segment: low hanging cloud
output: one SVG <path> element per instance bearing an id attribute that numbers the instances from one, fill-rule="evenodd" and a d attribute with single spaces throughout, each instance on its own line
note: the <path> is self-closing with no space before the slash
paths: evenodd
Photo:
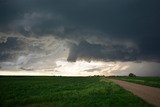
<path id="1" fill-rule="evenodd" d="M 39 37 L 41 38 L 31 37 L 27 37 L 16 34 L 18 36 L 8 36 L 5 40 L 4 39 L 0 45 L 1 52 L 0 53 L 0 65 L 2 69 L 22 69 L 20 68 L 27 69 L 36 69 L 45 68 L 49 66 L 55 67 L 54 66 L 55 60 L 61 57 L 67 57 L 68 51 L 68 50 L 67 46 L 64 45 L 68 44 L 63 40 L 58 40 L 53 37 L 54 36 Z"/>
<path id="2" fill-rule="evenodd" d="M 73 43 L 71 49 L 70 47 L 70 52 L 67 60 L 71 62 L 75 62 L 78 59 L 83 59 L 87 61 L 95 60 L 108 61 L 123 61 L 121 62 L 128 61 L 132 61 L 136 62 L 148 60 L 149 61 L 157 61 L 160 59 L 152 58 L 150 59 L 147 55 L 143 54 L 135 45 L 128 46 L 123 44 L 112 44 L 106 45 L 96 44 L 92 44 L 86 41 L 81 41 L 78 45 L 74 44 Z"/>
<path id="3" fill-rule="evenodd" d="M 61 0 L 60 1 L 54 0 L 55 1 L 49 0 L 44 1 L 42 0 L 39 1 L 35 0 L 17 0 L 13 1 L 8 0 L 4 1 L 1 1 L 1 12 L 0 24 L 1 32 L 6 33 L 17 32 L 26 37 L 42 37 L 47 35 L 51 35 L 57 38 L 62 39 L 67 39 L 74 43 L 81 43 L 76 47 L 81 49 L 71 49 L 70 55 L 71 54 L 77 53 L 72 51 L 79 51 L 78 57 L 91 57 L 91 59 L 115 60 L 127 61 L 136 60 L 142 60 L 155 61 L 159 62 L 160 58 L 159 43 L 160 38 L 159 25 L 160 21 L 159 20 L 160 16 L 159 11 L 160 9 L 158 5 L 160 1 L 152 1 L 148 0 L 142 1 L 134 0 L 126 0 L 122 1 L 116 0 L 93 0 L 95 1 L 89 0 L 74 1 L 70 0 L 69 1 Z M 102 45 L 105 45 L 109 43 L 101 43 L 97 44 L 99 38 L 105 39 L 109 39 L 111 41 L 111 45 L 113 41 L 122 42 L 115 46 L 115 45 L 110 47 Z M 128 49 L 127 46 L 123 46 L 123 40 L 128 41 L 133 43 L 137 45 L 138 49 L 136 49 L 133 47 Z M 87 41 L 91 38 L 98 38 L 98 39 L 88 43 L 81 42 L 82 40 Z M 90 53 L 86 51 L 83 47 L 90 48 L 90 47 L 96 49 L 90 49 Z M 80 52 L 82 47 L 86 52 Z"/>

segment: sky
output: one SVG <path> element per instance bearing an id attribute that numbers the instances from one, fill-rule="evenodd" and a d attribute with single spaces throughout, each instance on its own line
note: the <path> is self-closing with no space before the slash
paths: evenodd
<path id="1" fill-rule="evenodd" d="M 71 76 L 110 75 L 128 75 L 130 72 L 140 76 L 160 76 L 160 9 L 160 0 L 0 0 L 0 75 L 46 75 L 50 76 L 54 75 Z"/>

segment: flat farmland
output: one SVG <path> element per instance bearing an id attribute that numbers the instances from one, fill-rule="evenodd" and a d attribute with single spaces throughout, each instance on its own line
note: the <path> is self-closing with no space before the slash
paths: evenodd
<path id="1" fill-rule="evenodd" d="M 139 76 L 135 77 L 121 76 L 114 76 L 116 77 L 111 77 L 111 78 L 125 81 L 130 82 L 131 82 L 135 83 L 149 86 L 153 87 L 157 87 L 160 88 L 160 77 L 141 77 Z"/>
<path id="2" fill-rule="evenodd" d="M 13 77 L 1 76 L 0 79 L 0 106 L 3 107 L 7 106 L 10 107 L 64 107 L 87 107 L 85 106 L 92 107 L 151 107 L 153 106 L 149 104 L 143 100 L 129 92 L 112 82 L 110 80 L 103 77 L 95 77 L 97 76 L 89 77 L 36 77 Z"/>

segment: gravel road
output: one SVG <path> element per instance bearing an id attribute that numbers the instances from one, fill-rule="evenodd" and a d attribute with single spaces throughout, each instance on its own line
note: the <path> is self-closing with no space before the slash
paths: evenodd
<path id="1" fill-rule="evenodd" d="M 132 83 L 120 80 L 111 79 L 111 81 L 112 81 L 117 84 L 119 85 L 125 89 L 133 93 L 133 94 L 138 96 L 147 102 L 156 106 L 156 107 L 160 107 L 160 88 L 157 88 L 143 85 Z"/>

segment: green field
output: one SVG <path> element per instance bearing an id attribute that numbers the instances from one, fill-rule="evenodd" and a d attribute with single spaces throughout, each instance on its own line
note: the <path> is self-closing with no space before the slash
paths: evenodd
<path id="1" fill-rule="evenodd" d="M 149 86 L 155 87 L 159 87 L 160 89 L 160 77 L 135 77 L 121 76 L 117 76 L 112 78 L 122 80 L 135 83 Z"/>
<path id="2" fill-rule="evenodd" d="M 11 106 L 11 107 L 15 106 L 20 107 L 150 107 L 153 106 L 149 104 L 144 101 L 138 97 L 127 91 L 103 77 L 0 77 L 0 107 L 7 106 Z"/>

